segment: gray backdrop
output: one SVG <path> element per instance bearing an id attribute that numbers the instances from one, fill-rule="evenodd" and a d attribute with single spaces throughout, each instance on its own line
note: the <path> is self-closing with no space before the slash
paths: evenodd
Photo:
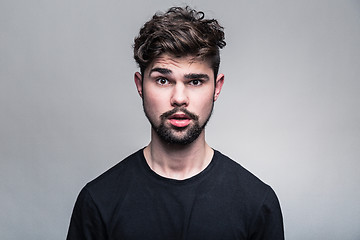
<path id="1" fill-rule="evenodd" d="M 360 142 L 360 82 L 360 2 L 355 0 L 253 1 L 237 0 L 225 1 L 193 0 L 186 3 L 205 11 L 209 17 L 218 18 L 226 28 L 227 47 L 223 50 L 221 70 L 226 76 L 226 81 L 207 130 L 207 138 L 210 145 L 236 160 L 274 188 L 280 199 L 284 216 L 287 239 L 298 240 L 327 239 L 360 240 L 360 176 L 359 172 Z M 133 74 L 137 69 L 132 56 L 131 42 L 141 26 L 156 10 L 165 10 L 172 5 L 184 5 L 184 1 L 64 0 L 0 0 L 0 7 L 0 239 L 65 239 L 73 205 L 78 193 L 84 184 L 149 142 L 150 127 L 142 111 L 141 101 L 135 89 Z"/>

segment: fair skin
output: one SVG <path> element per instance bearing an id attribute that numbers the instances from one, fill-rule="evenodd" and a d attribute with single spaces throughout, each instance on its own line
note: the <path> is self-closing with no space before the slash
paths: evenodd
<path id="1" fill-rule="evenodd" d="M 214 74 L 212 69 L 207 62 L 199 61 L 194 61 L 190 56 L 186 57 L 176 58 L 167 54 L 163 54 L 152 62 L 147 68 L 142 76 L 139 72 L 135 73 L 135 82 L 139 95 L 143 98 L 144 104 L 144 109 L 150 121 L 156 126 L 160 125 L 162 121 L 173 137 L 177 139 L 181 139 L 186 135 L 190 128 L 194 126 L 197 121 L 202 127 L 207 120 L 212 110 L 213 102 L 217 100 L 224 82 L 224 75 L 220 74 L 216 77 L 214 85 Z M 188 144 L 176 144 L 167 142 L 159 136 L 157 132 L 152 127 L 151 136 L 151 141 L 148 146 L 144 149 L 144 155 L 148 164 L 152 170 L 163 177 L 180 180 L 189 178 L 201 172 L 211 161 L 213 155 L 213 151 L 205 141 L 205 133 L 204 128 L 195 140 Z M 199 119 L 193 119 L 183 112 L 179 111 L 168 116 L 162 120 L 160 116 L 164 113 L 172 110 L 175 108 L 183 108 L 196 115 Z"/>

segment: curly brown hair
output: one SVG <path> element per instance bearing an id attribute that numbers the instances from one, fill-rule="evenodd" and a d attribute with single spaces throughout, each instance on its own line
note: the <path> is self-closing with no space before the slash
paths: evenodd
<path id="1" fill-rule="evenodd" d="M 194 56 L 195 60 L 209 61 L 216 77 L 219 68 L 220 60 L 219 50 L 225 46 L 223 27 L 219 25 L 218 21 L 214 19 L 205 19 L 203 11 L 196 11 L 188 6 L 184 8 L 180 7 L 173 7 L 164 13 L 156 13 L 140 30 L 139 34 L 134 40 L 134 57 L 140 68 L 141 73 L 143 74 L 148 65 L 156 58 L 162 54 L 167 53 L 178 57 L 189 56 Z"/>

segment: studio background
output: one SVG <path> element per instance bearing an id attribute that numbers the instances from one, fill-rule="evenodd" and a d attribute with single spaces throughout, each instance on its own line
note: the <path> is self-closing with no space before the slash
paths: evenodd
<path id="1" fill-rule="evenodd" d="M 140 27 L 158 10 L 164 11 L 173 5 L 190 5 L 205 12 L 208 17 L 217 18 L 225 28 L 227 45 L 222 52 L 221 72 L 225 74 L 225 84 L 207 129 L 207 139 L 209 144 L 237 161 L 275 189 L 281 202 L 287 240 L 360 240 L 360 234 L 360 86 L 360 1 L 352 0 L 285 1 L 235 0 L 223 1 L 195 0 L 191 1 L 57 0 L 0 0 L 0 240 L 24 239 L 31 240 L 65 239 L 73 206 L 80 189 L 88 182 L 130 154 L 148 144 L 150 137 L 150 127 L 142 111 L 141 100 L 136 91 L 133 76 L 137 68 L 132 56 L 132 42 Z"/>

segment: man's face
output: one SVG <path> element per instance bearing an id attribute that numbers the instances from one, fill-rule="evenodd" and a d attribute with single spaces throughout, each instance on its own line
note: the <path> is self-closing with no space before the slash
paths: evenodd
<path id="1" fill-rule="evenodd" d="M 219 94 L 223 83 L 224 78 L 221 73 L 217 78 L 214 85 L 214 74 L 212 69 L 207 62 L 194 61 L 191 57 L 186 57 L 176 58 L 166 54 L 163 54 L 149 65 L 142 76 L 138 73 L 135 74 L 135 81 L 139 92 L 143 99 L 143 103 L 144 111 L 151 124 L 153 129 L 162 140 L 169 143 L 185 145 L 193 142 L 202 133 L 204 128 L 212 113 L 213 105 Z"/>

